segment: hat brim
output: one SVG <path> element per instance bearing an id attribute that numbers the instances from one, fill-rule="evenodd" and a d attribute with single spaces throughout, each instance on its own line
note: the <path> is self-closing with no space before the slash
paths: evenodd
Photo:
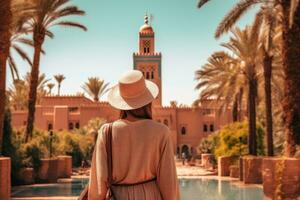
<path id="1" fill-rule="evenodd" d="M 145 79 L 146 88 L 144 92 L 140 95 L 136 97 L 132 98 L 126 98 L 122 97 L 120 93 L 119 86 L 117 85 L 112 88 L 111 89 L 108 95 L 108 101 L 110 105 L 118 109 L 123 110 L 131 110 L 135 109 L 140 108 L 150 103 L 158 96 L 159 90 L 156 84 L 150 81 L 146 80 Z"/>

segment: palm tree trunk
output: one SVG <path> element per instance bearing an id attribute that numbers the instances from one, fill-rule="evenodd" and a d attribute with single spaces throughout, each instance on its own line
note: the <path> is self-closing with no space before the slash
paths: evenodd
<path id="1" fill-rule="evenodd" d="M 11 34 L 9 30 L 10 30 L 11 20 L 12 16 L 11 9 L 11 0 L 6 0 L 0 7 L 0 11 L 1 15 L 0 20 L 0 156 L 2 155 L 3 139 L 4 113 L 5 109 L 6 97 L 6 68 L 7 58 L 9 54 L 10 40 Z"/>
<path id="2" fill-rule="evenodd" d="M 238 94 L 237 94 L 234 100 L 232 111 L 233 122 L 237 122 L 238 120 Z"/>
<path id="3" fill-rule="evenodd" d="M 58 83 L 58 96 L 60 96 L 60 91 L 61 85 L 62 84 Z"/>
<path id="4" fill-rule="evenodd" d="M 37 96 L 37 90 L 39 74 L 39 69 L 41 50 L 44 39 L 43 35 L 35 34 L 34 37 L 34 57 L 30 80 L 30 86 L 28 104 L 28 112 L 27 123 L 25 141 L 27 143 L 30 137 L 31 139 L 34 126 L 35 108 Z"/>
<path id="5" fill-rule="evenodd" d="M 256 81 L 255 79 L 251 79 L 250 78 L 249 83 L 248 110 L 248 127 L 249 125 L 248 132 L 248 144 L 249 154 L 252 155 L 257 155 L 256 134 L 256 85 Z"/>
<path id="6" fill-rule="evenodd" d="M 243 88 L 240 88 L 238 99 L 238 120 L 241 122 L 243 118 L 243 104 L 242 106 L 243 101 L 243 97 L 244 93 Z"/>
<path id="7" fill-rule="evenodd" d="M 265 100 L 266 120 L 267 144 L 268 157 L 269 156 L 274 156 L 273 143 L 273 129 L 272 110 L 272 95 L 271 88 L 272 68 L 272 57 L 268 55 L 268 54 L 265 50 L 264 53 L 263 59 L 264 75 L 264 80 Z"/>
<path id="8" fill-rule="evenodd" d="M 281 0 L 282 5 L 284 17 L 283 28 L 283 46 L 282 50 L 283 60 L 283 64 L 285 76 L 285 96 L 283 102 L 284 113 L 285 129 L 286 144 L 285 149 L 285 155 L 289 157 L 293 157 L 296 152 L 296 145 L 300 145 L 300 85 L 300 34 L 300 6 L 298 6 L 294 17 L 294 21 L 292 27 L 289 27 L 290 0 Z"/>
<path id="9" fill-rule="evenodd" d="M 97 97 L 95 94 L 94 99 L 94 101 L 97 102 L 99 101 L 98 95 Z"/>

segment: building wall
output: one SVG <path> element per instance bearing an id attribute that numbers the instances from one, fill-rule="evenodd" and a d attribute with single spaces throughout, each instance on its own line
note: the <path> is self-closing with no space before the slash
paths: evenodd
<path id="1" fill-rule="evenodd" d="M 200 108 L 192 108 L 188 107 L 184 108 L 178 107 L 169 107 L 153 106 L 153 119 L 168 126 L 171 132 L 174 145 L 174 150 L 178 151 L 177 146 L 180 154 L 184 145 L 188 146 L 189 150 L 189 153 L 198 146 L 202 139 L 232 121 L 231 111 L 229 110 L 222 114 L 217 113 L 216 105 L 212 107 L 213 101 L 206 104 L 202 104 Z M 36 106 L 35 121 L 35 127 L 44 130 L 52 129 L 57 130 L 66 130 L 75 129 L 77 126 L 82 127 L 88 124 L 89 120 L 97 117 L 106 119 L 109 122 L 113 121 L 119 118 L 119 111 L 110 106 L 107 102 L 95 103 L 84 97 L 74 97 L 70 96 L 52 97 L 51 96 L 42 98 L 42 105 Z M 23 127 L 26 125 L 27 111 L 12 111 L 12 121 L 13 127 L 18 129 Z M 54 98 L 55 104 L 50 101 Z M 211 130 L 211 126 L 213 126 L 213 130 Z M 204 126 L 207 126 L 205 131 Z M 81 104 L 87 102 L 87 104 Z"/>

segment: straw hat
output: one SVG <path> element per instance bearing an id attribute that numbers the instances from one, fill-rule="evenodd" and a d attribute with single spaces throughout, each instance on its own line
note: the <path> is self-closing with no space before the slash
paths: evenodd
<path id="1" fill-rule="evenodd" d="M 159 90 L 156 84 L 152 82 L 145 79 L 141 71 L 135 70 L 131 70 L 133 71 L 128 72 L 121 77 L 118 84 L 111 89 L 108 95 L 108 101 L 110 105 L 118 109 L 123 110 L 131 110 L 139 108 L 144 106 L 148 104 L 154 100 L 158 96 Z"/>

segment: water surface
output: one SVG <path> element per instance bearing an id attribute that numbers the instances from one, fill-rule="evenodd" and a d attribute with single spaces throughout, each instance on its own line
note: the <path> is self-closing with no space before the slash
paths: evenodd
<path id="1" fill-rule="evenodd" d="M 229 181 L 214 180 L 204 179 L 181 179 L 179 183 L 180 185 L 180 195 L 182 200 L 239 200 L 263 200 L 263 192 L 261 188 L 255 187 L 239 187 Z"/>
<path id="2" fill-rule="evenodd" d="M 179 182 L 180 188 L 180 192 L 181 200 L 246 200 L 259 200 L 263 199 L 263 192 L 261 188 L 255 187 L 238 187 L 234 184 L 228 181 L 215 180 L 209 179 L 180 179 Z M 79 196 L 82 191 L 88 182 L 88 179 L 73 179 L 72 183 L 63 183 L 33 186 L 13 187 L 12 192 L 12 197 L 42 197 L 65 196 Z"/>

